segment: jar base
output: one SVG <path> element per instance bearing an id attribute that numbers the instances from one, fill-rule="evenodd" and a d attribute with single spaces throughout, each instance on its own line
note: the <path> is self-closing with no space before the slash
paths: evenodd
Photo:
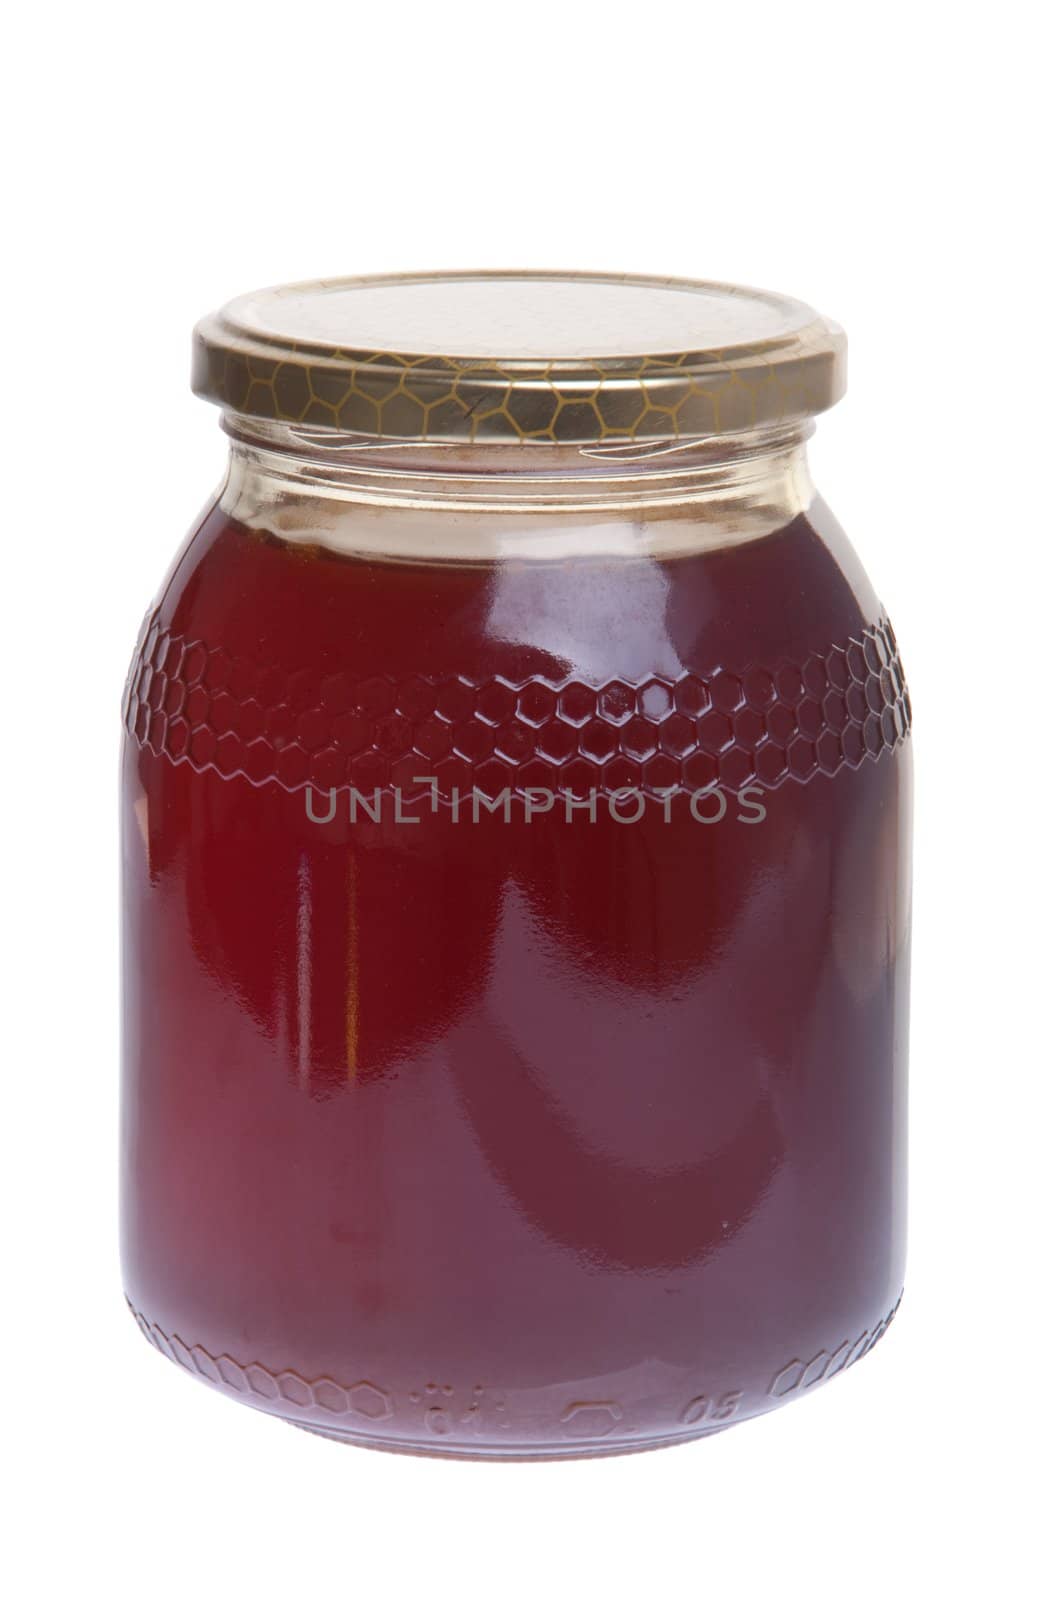
<path id="1" fill-rule="evenodd" d="M 602 1442 L 599 1446 L 584 1440 L 566 1449 L 553 1443 L 537 1448 L 527 1443 L 510 1447 L 491 1444 L 477 1450 L 468 1446 L 426 1445 L 418 1442 L 364 1437 L 344 1431 L 283 1418 L 292 1426 L 333 1442 L 387 1453 L 416 1457 L 487 1463 L 520 1463 L 573 1461 L 645 1453 L 694 1442 L 725 1431 L 748 1418 L 736 1419 L 736 1423 L 725 1423 L 696 1431 L 621 1442 Z"/>
<path id="2" fill-rule="evenodd" d="M 581 1412 L 582 1435 L 534 1441 L 539 1419 L 511 1419 L 515 1441 L 471 1435 L 468 1424 L 478 1422 L 475 1403 L 455 1424 L 441 1407 L 428 1412 L 429 1439 L 408 1436 L 408 1420 L 395 1417 L 388 1393 L 365 1381 L 347 1390 L 325 1376 L 312 1384 L 289 1367 L 276 1374 L 257 1362 L 241 1366 L 230 1354 L 213 1355 L 200 1344 L 190 1345 L 175 1334 L 169 1334 L 126 1301 L 147 1342 L 182 1370 L 246 1405 L 330 1441 L 398 1454 L 443 1459 L 528 1462 L 586 1459 L 645 1452 L 698 1440 L 778 1409 L 780 1405 L 845 1370 L 874 1348 L 892 1324 L 900 1298 L 872 1329 L 837 1345 L 830 1356 L 826 1347 L 807 1360 L 792 1359 L 781 1368 L 755 1408 L 724 1416 L 719 1412 L 706 1423 L 707 1401 L 702 1393 L 680 1415 L 681 1428 L 659 1433 L 651 1432 L 655 1418 L 643 1416 L 642 1432 L 625 1404 L 626 1417 L 615 1402 L 571 1403 L 561 1421 L 573 1421 L 573 1413 Z M 348 1407 L 359 1416 L 355 1427 L 332 1426 L 329 1422 L 303 1420 L 291 1410 L 313 1406 L 334 1413 Z M 391 1437 L 378 1425 L 383 1418 L 398 1422 L 403 1431 Z M 677 1415 L 678 1396 L 668 1416 L 657 1418 L 666 1423 Z M 742 1396 L 738 1392 L 721 1395 L 721 1401 L 736 1402 Z"/>

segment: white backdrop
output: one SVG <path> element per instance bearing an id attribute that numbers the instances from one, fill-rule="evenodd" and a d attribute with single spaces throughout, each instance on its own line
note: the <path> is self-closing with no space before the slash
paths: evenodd
<path id="1" fill-rule="evenodd" d="M 13 1471 L 12 1529 L 0 1547 L 13 1595 L 207 1596 L 374 1592 L 507 1596 L 707 1592 L 724 1595 L 1048 1594 L 1054 1577 L 1048 1489 L 1058 1425 L 1058 1027 L 1059 505 L 1058 96 L 1050 8 L 1039 3 L 647 5 L 224 5 L 101 4 L 21 7 L 6 20 L 4 321 L 5 1117 L 4 1447 Z M 801 1404 L 688 1448 L 592 1463 L 498 1466 L 419 1461 L 331 1446 L 197 1387 L 148 1350 L 121 1301 L 115 1243 L 117 973 L 115 791 L 119 693 L 139 620 L 178 542 L 224 466 L 216 415 L 187 392 L 189 333 L 195 317 L 242 290 L 288 278 L 446 266 L 564 266 L 725 278 L 790 291 L 841 321 L 850 335 L 850 396 L 822 422 L 811 452 L 816 481 L 855 541 L 896 625 L 913 691 L 918 785 L 910 1267 L 905 1303 L 887 1340 L 849 1375 Z"/>

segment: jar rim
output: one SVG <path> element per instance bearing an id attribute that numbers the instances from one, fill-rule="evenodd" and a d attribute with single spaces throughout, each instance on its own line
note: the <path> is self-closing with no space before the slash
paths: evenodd
<path id="1" fill-rule="evenodd" d="M 834 404 L 845 390 L 845 336 L 839 326 L 791 296 L 694 279 L 535 270 L 416 273 L 339 278 L 283 285 L 241 296 L 199 323 L 194 333 L 192 387 L 197 394 L 240 415 L 337 430 L 379 439 L 468 444 L 614 444 L 707 438 L 810 418 Z"/>

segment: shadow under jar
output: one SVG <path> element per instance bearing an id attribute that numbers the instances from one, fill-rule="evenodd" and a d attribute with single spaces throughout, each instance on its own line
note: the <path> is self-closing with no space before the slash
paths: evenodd
<path id="1" fill-rule="evenodd" d="M 845 342 L 839 328 L 780 295 L 680 281 L 526 273 L 341 280 L 251 294 L 196 329 L 194 388 L 222 406 L 232 454 L 222 489 L 186 543 L 145 622 L 128 680 L 123 784 L 124 942 L 123 1258 L 128 1301 L 150 1342 L 220 1392 L 335 1439 L 410 1451 L 507 1459 L 602 1454 L 694 1439 L 814 1390 L 875 1346 L 894 1314 L 902 1288 L 910 827 L 909 704 L 891 627 L 860 564 L 806 475 L 809 420 L 842 393 Z"/>

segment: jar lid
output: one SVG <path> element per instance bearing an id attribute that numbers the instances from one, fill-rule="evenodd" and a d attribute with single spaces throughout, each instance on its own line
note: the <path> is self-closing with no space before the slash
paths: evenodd
<path id="1" fill-rule="evenodd" d="M 824 411 L 845 392 L 845 333 L 800 301 L 769 292 L 695 280 L 536 271 L 489 271 L 345 278 L 275 287 L 239 297 L 195 329 L 192 387 L 197 394 L 244 415 L 389 440 L 580 443 L 698 439 L 787 422 Z"/>

